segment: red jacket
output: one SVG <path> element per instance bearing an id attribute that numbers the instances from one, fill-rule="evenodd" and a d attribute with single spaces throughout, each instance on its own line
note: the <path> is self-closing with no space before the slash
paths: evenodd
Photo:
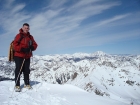
<path id="1" fill-rule="evenodd" d="M 22 29 L 19 30 L 19 31 L 19 35 L 18 33 L 15 38 L 13 43 L 14 49 L 15 51 L 14 56 L 25 58 L 27 59 L 31 57 L 32 56 L 32 52 L 26 53 L 28 54 L 21 52 L 21 48 L 27 48 L 30 46 L 28 45 L 30 40 L 32 40 L 34 49 L 35 51 L 37 47 L 38 46 L 34 39 L 32 35 L 31 36 L 29 32 L 26 34 L 24 33 Z M 20 42 L 20 44 L 18 44 L 19 39 L 21 38 L 21 34 L 24 36 Z"/>

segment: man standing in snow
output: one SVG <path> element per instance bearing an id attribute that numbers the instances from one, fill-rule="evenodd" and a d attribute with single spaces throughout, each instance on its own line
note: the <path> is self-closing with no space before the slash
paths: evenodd
<path id="1" fill-rule="evenodd" d="M 30 58 L 32 55 L 32 51 L 36 50 L 37 46 L 38 46 L 34 39 L 32 35 L 30 35 L 29 30 L 29 25 L 28 23 L 24 23 L 22 28 L 19 30 L 19 34 L 17 34 L 14 40 L 13 44 L 15 53 L 14 52 L 15 67 L 16 65 L 15 74 L 15 90 L 16 92 L 20 92 L 21 91 L 20 86 L 20 76 L 23 71 L 24 77 L 24 82 L 25 86 L 23 87 L 30 89 L 31 89 L 30 83 L 29 82 L 30 66 Z M 21 73 L 20 70 L 20 68 L 21 69 Z M 23 63 L 23 67 L 22 65 Z M 19 74 L 19 78 L 18 76 Z M 22 70 L 21 68 L 22 67 Z"/>

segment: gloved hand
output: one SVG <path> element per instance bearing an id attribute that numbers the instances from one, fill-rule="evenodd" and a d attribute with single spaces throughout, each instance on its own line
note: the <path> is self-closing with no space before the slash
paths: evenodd
<path id="1" fill-rule="evenodd" d="M 34 48 L 31 44 L 30 48 L 32 52 L 34 49 Z"/>
<path id="2" fill-rule="evenodd" d="M 30 48 L 21 48 L 21 52 L 28 53 L 30 52 Z"/>
<path id="3" fill-rule="evenodd" d="M 31 39 L 28 44 L 29 47 L 32 52 L 34 49 L 33 45 L 33 41 Z"/>

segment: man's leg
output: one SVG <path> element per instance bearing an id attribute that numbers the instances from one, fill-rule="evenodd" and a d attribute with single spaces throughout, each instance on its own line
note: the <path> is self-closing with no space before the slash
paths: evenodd
<path id="1" fill-rule="evenodd" d="M 30 85 L 29 80 L 29 74 L 24 74 L 24 81 L 25 85 Z"/>
<path id="2" fill-rule="evenodd" d="M 14 57 L 16 69 L 15 67 L 15 84 L 16 86 L 20 86 L 20 76 L 21 75 L 22 71 L 21 69 L 21 73 L 20 70 L 23 62 L 23 58 L 18 57 Z M 19 73 L 20 71 L 20 75 L 19 74 Z M 18 78 L 18 74 L 19 76 Z M 17 83 L 16 84 L 16 82 L 17 82 Z"/>
<path id="3" fill-rule="evenodd" d="M 29 79 L 30 69 L 30 59 L 31 58 L 25 60 L 24 69 L 23 73 L 24 71 L 24 81 L 25 85 L 30 85 Z"/>

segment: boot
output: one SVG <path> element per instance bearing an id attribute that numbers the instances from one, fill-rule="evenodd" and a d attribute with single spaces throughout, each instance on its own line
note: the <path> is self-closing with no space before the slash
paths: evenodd
<path id="1" fill-rule="evenodd" d="M 15 88 L 15 92 L 20 92 L 21 91 L 20 86 L 16 86 Z"/>
<path id="2" fill-rule="evenodd" d="M 31 89 L 33 88 L 29 85 L 24 85 L 24 88 Z"/>

